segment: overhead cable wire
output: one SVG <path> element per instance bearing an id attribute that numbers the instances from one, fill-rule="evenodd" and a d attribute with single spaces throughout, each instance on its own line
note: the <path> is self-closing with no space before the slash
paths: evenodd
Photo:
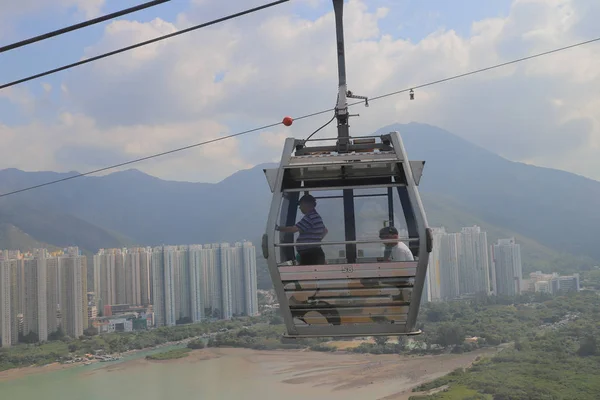
<path id="1" fill-rule="evenodd" d="M 217 138 L 163 152 L 140 158 L 75 175 L 9 192 L 0 194 L 0 198 L 19 193 L 81 177 L 113 169 L 151 159 L 201 146 L 266 129 L 274 127 L 282 124 L 281 121 Z M 373 97 L 369 99 L 371 101 L 381 99 L 409 91 L 412 89 L 425 87 L 464 77 L 478 73 L 501 67 L 564 50 L 598 41 L 600 41 L 600 37 L 594 39 L 549 51 L 518 59 L 484 68 L 434 81 L 423 84 Z M 334 111 L 335 107 L 293 118 L 295 121 L 309 118 Z M 364 104 L 364 100 L 347 105 L 350 107 L 359 104 Z"/>
<path id="2" fill-rule="evenodd" d="M 475 70 L 465 73 L 419 85 L 406 89 L 401 90 L 370 98 L 369 101 L 373 101 L 398 94 L 410 91 L 412 89 L 417 89 L 441 83 L 461 78 L 490 70 L 499 68 L 513 64 L 547 55 L 592 43 L 600 41 L 600 37 L 593 39 L 558 48 L 548 51 L 517 59 L 503 63 Z M 360 101 L 352 104 L 353 105 L 362 103 Z"/>
<path id="3" fill-rule="evenodd" d="M 304 138 L 305 143 L 307 141 L 313 136 L 328 125 L 336 118 L 336 117 L 335 113 L 332 118 L 327 122 L 319 128 L 312 133 L 305 139 Z"/>
<path id="4" fill-rule="evenodd" d="M 109 52 L 60 67 L 56 68 L 11 82 L 0 85 L 0 90 L 52 74 L 79 66 L 102 59 L 147 45 L 161 41 L 165 39 L 173 37 L 229 20 L 237 18 L 241 16 L 249 14 L 277 5 L 291 1 L 289 0 L 279 0 L 267 4 L 249 9 L 204 23 L 187 28 L 179 31 L 142 42 Z"/>
<path id="5" fill-rule="evenodd" d="M 115 18 L 155 6 L 171 1 L 172 0 L 154 0 L 119 11 L 102 16 L 83 22 L 63 28 L 14 43 L 0 47 L 0 53 L 18 48 L 47 39 L 80 29 Z"/>
<path id="6" fill-rule="evenodd" d="M 330 124 L 336 118 L 336 114 L 334 112 L 334 114 L 330 120 L 316 130 L 312 133 L 305 139 L 303 140 L 306 142 L 313 136 L 321 130 Z M 336 98 L 336 104 L 338 103 L 339 99 L 339 91 Z"/>
<path id="7" fill-rule="evenodd" d="M 125 162 L 94 170 L 78 174 L 52 181 L 36 185 L 2 194 L 0 194 L 0 198 L 22 192 L 62 182 L 89 175 L 128 165 L 131 164 L 162 156 L 197 147 L 235 137 L 261 130 L 267 129 L 281 124 L 280 122 L 271 124 L 225 136 L 216 138 L 179 148 L 148 156 Z"/>

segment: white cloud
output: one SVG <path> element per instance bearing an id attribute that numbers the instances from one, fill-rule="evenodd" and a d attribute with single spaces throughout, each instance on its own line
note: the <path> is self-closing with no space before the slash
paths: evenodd
<path id="1" fill-rule="evenodd" d="M 262 145 L 276 149 L 282 149 L 286 138 L 290 136 L 282 131 L 275 132 L 271 131 L 264 131 L 259 134 L 258 139 Z"/>
<path id="2" fill-rule="evenodd" d="M 0 128 L 11 144 L 24 147 L 26 138 L 36 143 L 29 150 L 35 157 L 25 158 L 0 150 L 1 167 L 15 166 L 26 169 L 86 170 L 119 160 L 140 156 L 277 121 L 287 115 L 297 116 L 334 106 L 337 87 L 337 66 L 333 12 L 308 20 L 296 17 L 287 5 L 272 11 L 188 34 L 71 71 L 60 89 L 67 102 L 62 105 L 63 119 L 44 125 L 37 121 L 24 126 Z M 364 135 L 390 123 L 417 121 L 439 126 L 509 158 L 564 169 L 600 180 L 600 122 L 598 92 L 600 88 L 600 45 L 590 45 L 504 68 L 416 90 L 416 101 L 409 102 L 407 93 L 370 103 L 371 108 L 355 107 L 361 116 L 352 120 L 352 132 Z M 453 30 L 438 30 L 416 43 L 396 38 L 379 27 L 382 19 L 397 18 L 392 7 L 368 10 L 366 1 L 350 0 L 345 9 L 349 89 L 357 94 L 373 96 L 409 87 L 583 40 L 590 34 L 588 13 L 595 0 L 515 0 L 507 18 L 491 18 L 474 22 L 469 37 L 462 37 Z M 237 140 L 230 140 L 135 166 L 163 178 L 216 181 L 239 168 L 279 158 L 284 136 L 305 137 L 331 117 L 324 115 Z M 109 25 L 101 42 L 86 49 L 85 57 L 190 26 L 192 18 L 185 14 L 170 22 L 157 19 L 147 23 L 120 21 Z M 25 105 L 34 101 L 21 92 L 11 92 L 15 102 Z M 232 2 L 227 6 L 240 9 L 249 7 L 241 2 Z M 199 2 L 191 12 L 198 16 L 205 5 Z M 335 134 L 333 123 L 322 134 Z"/>
<path id="3" fill-rule="evenodd" d="M 12 149 L 3 146 L 2 155 L 3 166 L 15 166 L 30 170 L 77 170 L 81 172 L 104 167 L 108 164 L 115 164 L 217 138 L 227 131 L 226 127 L 210 120 L 200 120 L 189 123 L 162 125 L 153 125 L 117 126 L 106 129 L 99 128 L 93 119 L 82 115 L 63 113 L 50 125 L 43 125 L 38 122 L 15 128 L 0 125 L 0 136 Z M 235 138 L 218 142 L 211 146 L 202 146 L 186 150 L 184 158 L 177 153 L 138 164 L 126 166 L 120 169 L 139 168 L 153 175 L 159 176 L 164 175 L 166 171 L 178 171 L 172 176 L 184 180 L 216 181 L 219 175 L 228 175 L 240 169 L 252 166 L 243 161 L 239 151 L 239 144 Z"/>
<path id="4" fill-rule="evenodd" d="M 74 6 L 85 15 L 86 18 L 91 18 L 99 16 L 102 8 L 106 0 L 61 0 L 62 4 L 67 7 Z"/>
<path id="5" fill-rule="evenodd" d="M 18 105 L 23 109 L 27 111 L 31 110 L 35 100 L 32 95 L 21 87 L 15 86 L 0 91 L 0 99 L 7 99 L 10 103 Z"/>

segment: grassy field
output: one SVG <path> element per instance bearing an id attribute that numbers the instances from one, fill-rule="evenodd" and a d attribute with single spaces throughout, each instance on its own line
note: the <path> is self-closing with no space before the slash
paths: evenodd
<path id="1" fill-rule="evenodd" d="M 493 400 L 493 395 L 481 394 L 476 391 L 461 385 L 457 385 L 449 388 L 444 387 L 445 390 L 440 390 L 438 393 L 434 390 L 430 391 L 427 395 L 415 395 L 408 398 L 411 400 Z"/>
<path id="2" fill-rule="evenodd" d="M 146 359 L 150 360 L 159 361 L 177 359 L 183 358 L 188 356 L 191 350 L 191 349 L 186 348 L 180 349 L 175 349 L 164 352 L 159 353 L 146 356 Z"/>

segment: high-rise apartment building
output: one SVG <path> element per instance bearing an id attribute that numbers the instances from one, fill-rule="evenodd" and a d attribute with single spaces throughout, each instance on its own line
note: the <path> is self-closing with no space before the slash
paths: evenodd
<path id="1" fill-rule="evenodd" d="M 460 295 L 459 276 L 459 243 L 460 233 L 438 233 L 439 249 L 440 290 L 440 300 L 447 300 L 456 298 Z"/>
<path id="2" fill-rule="evenodd" d="M 4 261 L 20 259 L 22 258 L 21 252 L 18 250 L 0 250 L 0 261 Z"/>
<path id="3" fill-rule="evenodd" d="M 24 264 L 22 259 L 11 259 L 6 262 L 9 268 L 10 290 L 11 303 L 10 307 L 11 333 L 11 344 L 13 345 L 18 343 L 19 339 L 19 332 L 22 327 L 20 323 L 23 314 L 20 310 L 24 307 L 24 297 L 21 296 L 24 290 L 20 285 L 19 278 L 23 276 L 23 270 Z"/>
<path id="4" fill-rule="evenodd" d="M 187 246 L 177 246 L 174 255 L 174 276 L 175 280 L 174 284 L 175 290 L 175 310 L 176 320 L 191 320 L 191 311 L 190 272 L 188 248 Z"/>
<path id="5" fill-rule="evenodd" d="M 222 243 L 219 248 L 220 264 L 218 264 L 220 271 L 221 308 L 221 318 L 226 319 L 232 318 L 233 314 L 233 291 L 231 279 L 232 279 L 232 270 L 235 264 L 234 255 L 235 253 L 228 243 Z"/>
<path id="6" fill-rule="evenodd" d="M 165 325 L 172 326 L 176 324 L 177 317 L 176 308 L 176 281 L 175 277 L 177 266 L 178 268 L 179 251 L 176 246 L 163 246 L 163 274 L 162 278 L 164 293 L 163 297 L 165 306 Z"/>
<path id="7" fill-rule="evenodd" d="M 128 249 L 125 253 L 125 300 L 124 304 L 135 305 L 142 305 L 141 294 L 141 249 Z"/>
<path id="8" fill-rule="evenodd" d="M 454 233 L 447 233 L 445 228 L 432 228 L 433 238 L 433 249 L 429 257 L 426 292 L 428 297 L 422 300 L 438 301 L 454 299 L 464 295 L 471 295 L 479 293 L 484 293 L 488 295 L 495 292 L 496 278 L 494 269 L 490 267 L 487 243 L 487 233 L 483 231 L 477 226 L 462 228 L 460 232 Z"/>
<path id="9" fill-rule="evenodd" d="M 242 256 L 242 261 L 244 273 L 243 279 L 244 281 L 243 294 L 244 298 L 243 311 L 244 314 L 250 316 L 258 315 L 257 279 L 256 262 L 256 248 L 249 242 L 245 242 L 241 244 Z"/>
<path id="10" fill-rule="evenodd" d="M 14 344 L 18 342 L 20 333 L 27 337 L 33 335 L 29 340 L 36 338 L 42 342 L 48 340 L 49 335 L 62 329 L 65 334 L 74 337 L 80 337 L 88 324 L 87 287 L 87 258 L 81 255 L 78 247 L 69 247 L 63 251 L 49 252 L 45 249 L 37 249 L 30 253 L 22 255 L 18 252 L 3 253 L 19 258 L 0 261 L 0 309 L 5 312 L 1 315 L 1 321 L 9 321 L 9 324 L 0 324 L 0 331 L 10 324 L 9 336 L 4 338 L 4 343 Z M 7 292 L 9 301 L 5 300 Z"/>
<path id="11" fill-rule="evenodd" d="M 151 278 L 151 268 L 152 248 L 133 248 L 131 249 L 101 249 L 94 257 L 94 291 L 96 295 L 97 306 L 101 311 L 105 305 L 127 304 L 133 306 L 149 305 L 153 289 Z"/>
<path id="12" fill-rule="evenodd" d="M 36 249 L 32 258 L 25 259 L 24 264 L 25 296 L 25 305 L 23 333 L 26 337 L 29 334 L 35 334 L 40 342 L 47 341 L 48 335 L 47 310 L 47 253 L 46 249 Z"/>
<path id="13" fill-rule="evenodd" d="M 232 246 L 227 243 L 203 245 L 177 246 L 162 246 L 151 249 L 119 249 L 101 250 L 94 258 L 95 291 L 98 303 L 107 304 L 105 298 L 119 300 L 117 295 L 110 295 L 113 288 L 118 294 L 118 261 L 113 261 L 113 255 L 124 254 L 124 266 L 122 275 L 126 278 L 125 291 L 128 305 L 153 305 L 154 317 L 156 326 L 172 325 L 189 321 L 194 322 L 213 317 L 227 319 L 237 315 L 254 315 L 258 314 L 256 262 L 256 250 L 250 242 L 242 242 Z"/>
<path id="14" fill-rule="evenodd" d="M 469 294 L 482 293 L 489 294 L 493 291 L 490 281 L 491 276 L 489 267 L 487 236 L 486 232 L 482 232 L 479 226 L 462 228 L 460 233 L 459 254 L 459 284 L 460 294 Z"/>
<path id="15" fill-rule="evenodd" d="M 60 325 L 59 316 L 60 305 L 61 301 L 60 296 L 60 292 L 61 286 L 60 277 L 59 256 L 53 253 L 46 261 L 47 269 L 47 285 L 46 289 L 47 295 L 47 322 L 48 320 L 47 330 L 49 335 L 57 331 Z"/>
<path id="16" fill-rule="evenodd" d="M 140 304 L 144 306 L 151 304 L 150 300 L 152 295 L 151 286 L 151 258 L 152 252 L 150 248 L 139 249 L 140 261 Z"/>
<path id="17" fill-rule="evenodd" d="M 94 291 L 96 296 L 97 308 L 102 311 L 105 305 L 113 305 L 117 304 L 117 280 L 115 259 L 120 257 L 121 249 L 100 249 L 98 253 L 93 257 L 94 279 Z"/>
<path id="18" fill-rule="evenodd" d="M 156 326 L 165 326 L 165 303 L 164 296 L 165 292 L 164 285 L 164 255 L 162 247 L 157 247 L 152 250 L 151 264 L 152 286 L 152 292 L 153 296 L 151 300 L 153 307 L 155 322 Z"/>
<path id="19" fill-rule="evenodd" d="M 191 245 L 188 250 L 189 270 L 190 294 L 191 318 L 192 322 L 198 322 L 204 320 L 204 284 L 203 280 L 204 276 L 203 253 L 204 249 L 201 245 Z"/>
<path id="20" fill-rule="evenodd" d="M 88 307 L 87 284 L 87 260 L 85 256 L 79 255 L 78 248 L 70 248 L 66 255 L 59 257 L 59 264 L 61 288 L 60 287 L 61 323 L 64 333 L 69 336 L 76 338 L 83 335 L 84 330 L 88 327 Z"/>
<path id="21" fill-rule="evenodd" d="M 176 324 L 175 271 L 178 264 L 178 250 L 176 246 L 161 246 L 153 249 L 152 256 L 153 292 L 154 297 L 153 301 L 155 316 L 156 326 L 172 326 Z"/>
<path id="22" fill-rule="evenodd" d="M 442 237 L 445 233 L 445 228 L 432 228 L 433 240 L 433 249 L 429 256 L 428 269 L 427 268 L 426 284 L 424 286 L 422 302 L 435 301 L 439 301 L 441 298 L 441 275 L 440 254 L 442 247 L 440 242 Z"/>
<path id="23" fill-rule="evenodd" d="M 12 343 L 12 334 L 11 336 L 13 322 L 11 319 L 11 307 L 12 303 L 11 294 L 11 274 L 9 261 L 4 261 L 0 260 L 0 347 L 10 347 Z"/>
<path id="24" fill-rule="evenodd" d="M 491 246 L 492 256 L 492 264 L 495 271 L 496 279 L 497 295 L 513 296 L 521 293 L 523 289 L 522 269 L 521 260 L 520 245 L 516 243 L 513 237 L 508 239 L 499 239 L 497 244 Z"/>
<path id="25" fill-rule="evenodd" d="M 116 295 L 115 302 L 110 305 L 123 304 L 127 304 L 127 278 L 125 260 L 125 252 L 121 249 L 114 253 L 114 266 L 116 281 L 115 287 L 116 289 Z"/>
<path id="26" fill-rule="evenodd" d="M 222 308 L 221 274 L 221 261 L 220 246 L 217 244 L 209 244 L 203 246 L 201 257 L 201 263 L 203 267 L 203 290 L 204 306 L 207 313 L 206 317 L 220 317 Z"/>

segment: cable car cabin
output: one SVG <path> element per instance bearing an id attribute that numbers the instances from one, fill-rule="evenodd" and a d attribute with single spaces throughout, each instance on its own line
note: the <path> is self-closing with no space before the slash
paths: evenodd
<path id="1" fill-rule="evenodd" d="M 432 238 L 417 188 L 425 161 L 409 161 L 400 136 L 396 131 L 379 137 L 349 139 L 347 151 L 337 153 L 336 146 L 305 147 L 305 140 L 287 138 L 279 168 L 264 170 L 273 196 L 262 246 L 287 329 L 287 337 L 338 337 L 410 335 L 420 333 L 415 327 L 427 269 L 429 254 L 432 248 Z M 298 243 L 294 242 L 295 233 L 278 232 L 278 226 L 294 226 L 302 216 L 299 210 L 299 198 L 307 192 L 317 200 L 316 208 L 329 232 L 325 238 L 312 244 L 322 248 L 327 260 L 319 265 L 300 265 L 296 253 Z M 408 245 L 413 261 L 400 261 L 388 258 L 390 246 L 397 245 L 400 240 Z M 383 220 L 405 234 L 395 240 L 380 238 L 379 231 Z M 375 199 L 379 202 L 374 208 L 360 208 L 361 202 Z M 301 245 L 311 245 L 302 241 Z"/>

